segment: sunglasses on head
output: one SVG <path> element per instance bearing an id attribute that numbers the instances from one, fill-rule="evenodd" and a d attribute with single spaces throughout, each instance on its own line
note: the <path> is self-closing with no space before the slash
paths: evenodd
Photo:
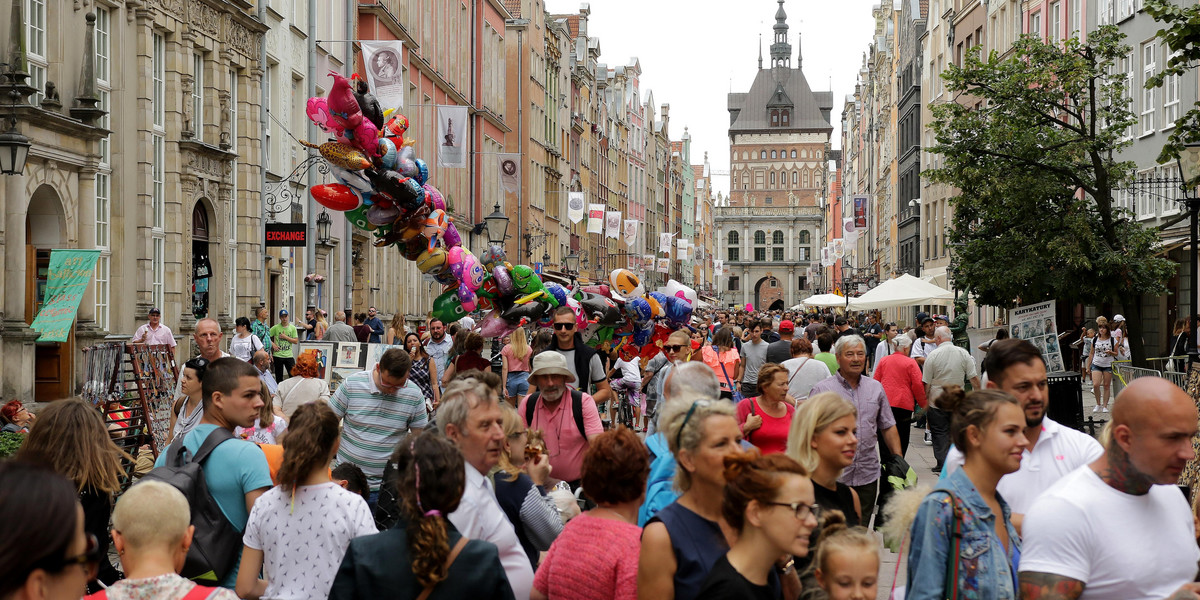
<path id="1" fill-rule="evenodd" d="M 195 370 L 198 378 L 202 377 L 207 367 L 210 363 L 210 361 L 202 357 L 198 357 L 190 360 L 185 363 L 185 367 Z"/>
<path id="2" fill-rule="evenodd" d="M 575 323 L 554 323 L 555 330 L 569 330 L 575 328 Z"/>

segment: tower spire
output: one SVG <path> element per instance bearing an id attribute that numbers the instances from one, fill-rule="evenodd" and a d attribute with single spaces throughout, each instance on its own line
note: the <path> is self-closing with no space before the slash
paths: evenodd
<path id="1" fill-rule="evenodd" d="M 772 68 L 781 67 L 786 68 L 790 68 L 791 52 L 791 46 L 788 42 L 788 33 L 789 27 L 786 22 L 787 16 L 783 6 L 785 0 L 777 0 L 779 7 L 775 16 L 776 22 L 773 27 L 774 33 L 774 39 L 770 51 Z"/>
<path id="2" fill-rule="evenodd" d="M 762 49 L 762 45 L 761 32 L 759 35 L 759 50 L 758 63 L 758 67 L 761 71 L 762 67 L 763 58 Z"/>

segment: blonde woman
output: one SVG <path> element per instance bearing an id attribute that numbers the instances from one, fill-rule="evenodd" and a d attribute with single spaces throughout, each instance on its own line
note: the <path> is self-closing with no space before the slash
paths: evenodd
<path id="1" fill-rule="evenodd" d="M 316 309 L 315 314 L 315 318 L 316 324 L 313 331 L 314 339 L 319 340 L 323 340 L 325 333 L 329 328 L 329 324 L 326 318 L 326 311 L 320 309 Z"/>
<path id="2" fill-rule="evenodd" d="M 813 395 L 799 405 L 790 429 L 786 453 L 811 473 L 817 503 L 827 510 L 837 510 L 843 513 L 849 526 L 859 525 L 861 519 L 861 508 L 859 499 L 854 489 L 837 481 L 844 469 L 852 464 L 857 450 L 857 411 L 854 405 L 835 392 L 824 392 Z"/>
<path id="3" fill-rule="evenodd" d="M 523 327 L 519 327 L 510 334 L 508 343 L 501 349 L 502 363 L 502 386 L 506 393 L 510 404 L 515 405 L 516 399 L 527 394 L 529 390 L 528 380 L 530 369 L 530 363 L 533 353 L 527 341 L 526 334 Z"/>
<path id="4" fill-rule="evenodd" d="M 403 314 L 398 310 L 394 315 L 386 330 L 385 337 L 385 343 L 389 345 L 395 345 L 400 344 L 402 340 L 406 338 L 406 328 L 404 322 Z"/>
<path id="5" fill-rule="evenodd" d="M 532 567 L 536 569 L 540 552 L 547 551 L 563 529 L 563 523 L 553 499 L 547 494 L 545 485 L 551 471 L 548 454 L 538 453 L 535 458 L 526 454 L 528 435 L 525 424 L 514 408 L 501 403 L 503 428 L 505 437 L 498 465 L 492 471 L 497 501 L 514 528 L 522 547 L 529 558 Z"/>

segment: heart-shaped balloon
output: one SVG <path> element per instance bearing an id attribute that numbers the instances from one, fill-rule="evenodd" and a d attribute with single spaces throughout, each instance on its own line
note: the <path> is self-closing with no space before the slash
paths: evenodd
<path id="1" fill-rule="evenodd" d="M 310 194 L 318 203 L 327 208 L 339 211 L 351 211 L 361 206 L 361 199 L 349 186 L 338 183 L 336 184 L 322 184 L 310 188 Z"/>

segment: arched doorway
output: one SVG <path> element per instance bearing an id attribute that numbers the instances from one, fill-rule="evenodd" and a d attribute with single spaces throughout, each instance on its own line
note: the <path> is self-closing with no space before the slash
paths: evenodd
<path id="1" fill-rule="evenodd" d="M 26 286 L 25 316 L 27 325 L 32 323 L 44 300 L 49 271 L 51 249 L 66 247 L 66 218 L 61 199 L 57 191 L 50 185 L 41 185 L 31 196 L 26 219 Z M 74 341 L 74 328 L 65 342 L 37 342 L 35 348 L 34 379 L 34 399 L 40 402 L 70 397 L 72 390 L 72 360 Z"/>
<path id="2" fill-rule="evenodd" d="M 784 308 L 784 291 L 782 282 L 769 273 L 767 275 L 759 279 L 755 285 L 754 292 L 754 305 L 756 309 L 775 310 L 782 310 Z"/>
<path id="3" fill-rule="evenodd" d="M 212 222 L 207 204 L 202 198 L 196 202 L 193 208 L 191 233 L 192 237 L 191 261 L 192 267 L 192 312 L 196 319 L 201 319 L 207 317 L 209 313 L 209 290 L 212 279 L 212 267 L 210 257 L 210 223 Z"/>

